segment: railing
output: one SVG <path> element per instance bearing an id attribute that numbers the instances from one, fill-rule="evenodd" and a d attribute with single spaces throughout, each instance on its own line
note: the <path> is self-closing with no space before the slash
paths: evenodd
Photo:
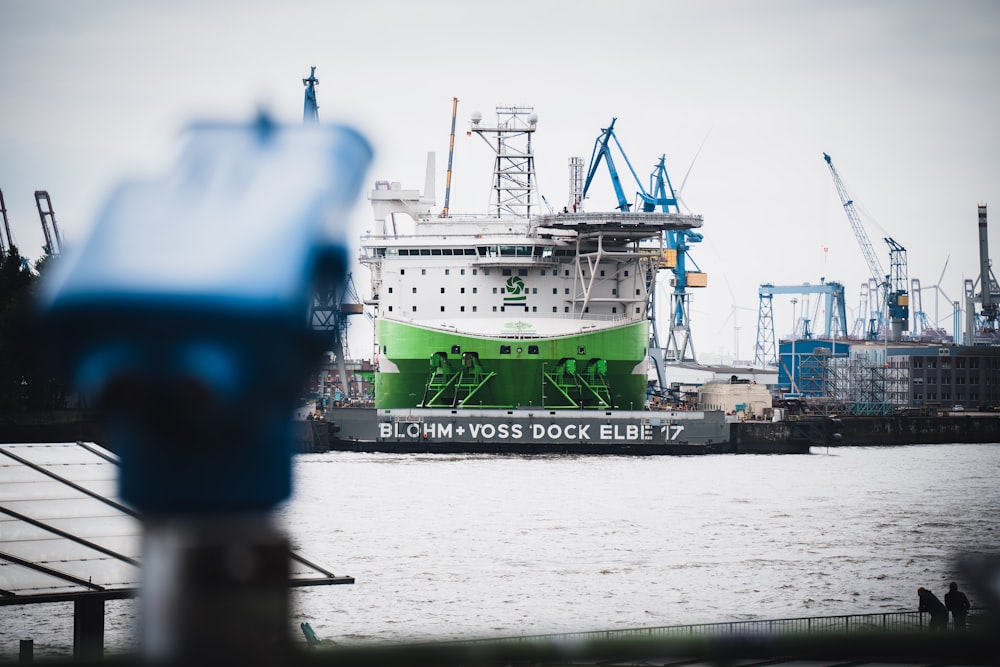
<path id="1" fill-rule="evenodd" d="M 459 641 L 454 643 L 564 642 L 650 638 L 707 637 L 731 635 L 756 636 L 825 633 L 875 632 L 882 633 L 907 633 L 927 631 L 929 615 L 923 612 L 909 611 L 819 617 L 755 620 L 608 630 L 508 637 Z M 969 630 L 973 632 L 988 610 L 980 608 L 972 608 L 968 620 Z M 949 621 L 948 632 L 953 630 Z"/>

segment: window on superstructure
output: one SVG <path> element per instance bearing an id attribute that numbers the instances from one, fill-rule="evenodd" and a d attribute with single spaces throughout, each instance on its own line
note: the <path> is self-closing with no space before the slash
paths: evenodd
<path id="1" fill-rule="evenodd" d="M 537 306 L 533 306 L 532 308 L 532 312 L 537 312 Z"/>
<path id="2" fill-rule="evenodd" d="M 419 250 L 420 255 L 425 256 L 429 256 L 430 254 L 430 249 L 424 248 Z"/>
<path id="3" fill-rule="evenodd" d="M 463 305 L 461 306 L 460 307 L 460 312 L 465 312 L 465 306 Z"/>
<path id="4" fill-rule="evenodd" d="M 557 307 L 555 306 L 552 307 L 552 312 L 555 313 L 557 312 Z"/>
<path id="5" fill-rule="evenodd" d="M 465 293 L 465 287 L 461 287 L 460 289 L 460 293 L 463 294 Z"/>
<path id="6" fill-rule="evenodd" d="M 393 293 L 393 287 L 389 286 L 391 287 L 388 287 L 388 293 Z"/>
<path id="7" fill-rule="evenodd" d="M 635 308 L 635 313 L 638 314 L 640 313 L 640 308 L 638 307 Z"/>
<path id="8" fill-rule="evenodd" d="M 444 294 L 445 292 L 445 288 L 443 287 L 440 288 L 440 293 Z"/>
<path id="9" fill-rule="evenodd" d="M 532 288 L 532 294 L 537 294 L 537 288 Z"/>
<path id="10" fill-rule="evenodd" d="M 502 270 L 502 275 L 507 276 L 511 276 L 513 271 L 509 268 L 505 268 L 503 269 Z"/>
<path id="11" fill-rule="evenodd" d="M 492 308 L 493 312 L 497 312 L 498 308 L 497 306 L 493 306 Z"/>
<path id="12" fill-rule="evenodd" d="M 478 306 L 474 305 L 472 307 L 472 312 L 477 312 L 477 307 Z"/>
<path id="13" fill-rule="evenodd" d="M 465 275 L 465 269 L 463 268 L 464 269 L 460 269 L 460 275 Z"/>
<path id="14" fill-rule="evenodd" d="M 444 271 L 445 276 L 446 275 L 450 275 L 450 269 L 446 268 Z"/>
<path id="15" fill-rule="evenodd" d="M 391 312 L 393 311 L 393 306 L 391 305 L 388 306 L 388 311 Z"/>
<path id="16" fill-rule="evenodd" d="M 569 293 L 569 288 L 564 288 L 564 292 L 567 296 Z"/>
<path id="17" fill-rule="evenodd" d="M 478 270 L 474 268 L 472 271 L 472 275 L 474 275 L 474 276 L 478 274 Z"/>
<path id="18" fill-rule="evenodd" d="M 441 249 L 431 249 L 431 254 L 433 255 L 440 256 L 442 253 Z"/>
<path id="19" fill-rule="evenodd" d="M 605 272 L 604 270 L 600 270 L 600 274 L 599 272 L 600 277 L 604 277 L 605 276 Z"/>
<path id="20" fill-rule="evenodd" d="M 636 296 L 639 296 L 641 294 L 640 289 L 636 289 L 635 292 Z"/>
<path id="21" fill-rule="evenodd" d="M 490 275 L 490 269 L 486 268 L 484 270 L 484 275 Z"/>
<path id="22" fill-rule="evenodd" d="M 616 288 L 612 288 L 611 292 L 612 296 L 616 296 L 617 294 L 617 290 Z"/>
<path id="23" fill-rule="evenodd" d="M 442 250 L 442 253 L 449 256 L 453 255 L 453 249 L 447 248 Z"/>
<path id="24" fill-rule="evenodd" d="M 629 276 L 629 272 L 628 270 L 624 270 L 624 277 L 628 277 Z"/>
<path id="25" fill-rule="evenodd" d="M 415 306 L 412 307 L 412 312 L 416 312 L 417 311 L 417 307 Z"/>
<path id="26" fill-rule="evenodd" d="M 405 269 L 400 269 L 400 275 L 405 275 Z"/>
<path id="27" fill-rule="evenodd" d="M 553 287 L 552 292 L 554 295 L 558 293 L 558 289 Z"/>
<path id="28" fill-rule="evenodd" d="M 569 307 L 567 306 L 565 307 L 564 308 L 564 312 L 567 313 L 569 312 Z"/>
<path id="29" fill-rule="evenodd" d="M 473 287 L 472 292 L 474 294 L 476 294 L 478 290 L 478 288 L 477 287 Z"/>
<path id="30" fill-rule="evenodd" d="M 426 269 L 421 269 L 421 275 L 426 275 Z"/>
<path id="31" fill-rule="evenodd" d="M 416 294 L 415 293 L 417 292 L 417 288 L 416 287 L 412 287 L 412 293 Z"/>
<path id="32" fill-rule="evenodd" d="M 518 271 L 518 275 L 523 277 L 528 275 L 528 273 L 527 269 L 519 269 Z"/>
<path id="33" fill-rule="evenodd" d="M 445 306 L 444 305 L 440 306 L 440 312 L 445 312 Z"/>
<path id="34" fill-rule="evenodd" d="M 541 277 L 546 275 L 546 271 L 547 270 L 543 269 L 540 272 Z"/>
<path id="35" fill-rule="evenodd" d="M 494 294 L 498 293 L 498 289 L 497 287 L 493 287 L 492 290 Z"/>

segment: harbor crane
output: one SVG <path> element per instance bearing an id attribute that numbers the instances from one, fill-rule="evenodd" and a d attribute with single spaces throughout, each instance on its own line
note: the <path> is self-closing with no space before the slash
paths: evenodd
<path id="1" fill-rule="evenodd" d="M 3 222 L 3 228 L 0 232 L 0 256 L 5 256 L 9 254 L 15 246 L 12 235 L 3 196 L 2 190 L 0 190 L 0 216 Z"/>
<path id="2" fill-rule="evenodd" d="M 45 239 L 44 249 L 46 256 L 56 256 L 60 254 L 62 246 L 62 239 L 57 224 L 50 196 L 47 191 L 35 191 L 36 206 L 38 210 Z"/>
<path id="3" fill-rule="evenodd" d="M 316 66 L 311 66 L 310 77 L 301 79 L 306 88 L 305 92 L 303 112 L 303 124 L 318 124 L 318 104 L 316 96 L 315 86 L 319 84 L 319 80 L 315 75 Z"/>
<path id="4" fill-rule="evenodd" d="M 893 340 L 900 340 L 903 331 L 909 330 L 909 309 L 908 276 L 906 249 L 889 236 L 883 239 L 889 247 L 891 273 L 886 274 L 875 253 L 855 208 L 853 200 L 849 195 L 828 153 L 822 153 L 829 168 L 841 201 L 869 269 L 871 276 L 879 287 L 881 297 L 880 302 L 886 303 L 891 326 L 891 335 Z M 869 332 L 869 338 L 873 338 L 875 330 L 885 330 L 884 323 L 880 321 L 877 329 L 873 327 Z"/>
<path id="5" fill-rule="evenodd" d="M 668 230 L 663 233 L 671 260 L 668 266 L 673 272 L 670 325 L 666 346 L 661 346 L 656 314 L 655 277 L 650 300 L 647 306 L 647 317 L 650 321 L 652 330 L 650 348 L 651 354 L 662 352 L 664 361 L 676 363 L 697 362 L 690 327 L 690 300 L 689 287 L 706 287 L 707 275 L 699 270 L 687 271 L 687 262 L 694 264 L 688 253 L 690 246 L 703 240 L 703 236 L 691 230 Z M 585 198 L 602 161 L 606 164 L 617 199 L 617 210 L 629 212 L 633 205 L 626 196 L 612 153 L 613 144 L 629 169 L 637 188 L 637 204 L 643 212 L 680 213 L 677 197 L 669 178 L 665 165 L 665 156 L 661 155 L 649 178 L 649 190 L 645 189 L 613 130 L 617 119 L 613 118 L 608 127 L 603 129 L 594 146 L 582 193 Z M 661 387 L 664 383 L 659 360 L 654 358 Z"/>
<path id="6" fill-rule="evenodd" d="M 966 304 L 965 345 L 997 345 L 1000 341 L 1000 285 L 992 271 L 988 248 L 987 207 L 984 203 L 978 206 L 978 221 L 980 272 L 976 280 L 968 279 L 964 281 L 964 293 Z M 977 302 L 981 305 L 977 313 L 975 305 Z"/>
<path id="7" fill-rule="evenodd" d="M 339 373 L 341 388 L 344 396 L 349 395 L 347 379 L 346 358 L 348 350 L 347 341 L 348 315 L 366 313 L 371 321 L 372 316 L 365 311 L 353 283 L 352 274 L 348 273 L 343 283 L 338 285 L 317 285 L 313 298 L 310 315 L 310 325 L 314 330 L 328 333 L 330 337 L 331 347 Z M 315 87 L 320 81 L 315 75 L 316 66 L 312 66 L 309 77 L 301 79 L 305 87 L 303 121 L 304 126 L 318 124 L 318 106 Z"/>
<path id="8" fill-rule="evenodd" d="M 781 286 L 767 283 L 759 286 L 758 326 L 754 365 L 758 367 L 773 366 L 777 365 L 777 359 L 772 304 L 773 296 L 786 294 L 799 295 L 822 294 L 824 299 L 825 324 L 823 338 L 829 338 L 847 335 L 846 309 L 844 295 L 844 287 L 840 282 L 824 281 L 819 285 L 806 284 Z M 803 338 L 811 338 L 808 327 L 809 320 L 805 319 L 804 324 Z M 797 332 L 793 330 L 792 337 L 797 337 Z M 794 323 L 797 330 L 798 323 Z"/>

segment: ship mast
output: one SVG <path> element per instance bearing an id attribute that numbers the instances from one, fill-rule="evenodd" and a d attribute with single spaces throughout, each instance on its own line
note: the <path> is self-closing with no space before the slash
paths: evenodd
<path id="1" fill-rule="evenodd" d="M 479 112 L 473 112 L 469 130 L 483 138 L 496 154 L 492 183 L 490 213 L 498 218 L 509 215 L 525 218 L 530 217 L 533 204 L 538 197 L 531 138 L 537 127 L 537 116 L 530 106 L 498 106 L 496 127 L 486 127 L 481 124 L 482 116 Z"/>

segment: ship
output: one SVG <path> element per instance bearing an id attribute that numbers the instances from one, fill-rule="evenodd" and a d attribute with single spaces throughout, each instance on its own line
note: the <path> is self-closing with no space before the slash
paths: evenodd
<path id="1" fill-rule="evenodd" d="M 361 237 L 361 262 L 371 271 L 371 294 L 366 303 L 374 309 L 378 347 L 375 406 L 379 409 L 458 408 L 586 410 L 637 409 L 645 405 L 650 351 L 650 304 L 657 273 L 665 266 L 672 251 L 665 246 L 665 231 L 701 227 L 702 216 L 678 213 L 616 211 L 604 213 L 584 212 L 582 193 L 576 188 L 561 212 L 544 211 L 536 183 L 532 138 L 539 124 L 532 107 L 498 106 L 496 124 L 486 124 L 474 113 L 468 131 L 483 138 L 494 154 L 491 200 L 486 214 L 459 215 L 433 212 L 433 191 L 403 190 L 399 183 L 380 182 L 369 194 L 375 217 L 374 231 Z M 433 189 L 433 159 L 427 182 Z"/>
<path id="2" fill-rule="evenodd" d="M 404 189 L 399 182 L 377 181 L 369 194 L 375 221 L 371 230 L 362 235 L 360 262 L 370 270 L 370 293 L 364 302 L 374 313 L 376 347 L 374 380 L 378 443 L 417 447 L 501 444 L 511 449 L 571 445 L 581 448 L 725 443 L 729 432 L 721 413 L 646 410 L 651 388 L 652 307 L 658 272 L 675 265 L 677 251 L 666 242 L 667 233 L 697 229 L 704 223 L 701 215 L 651 210 L 595 212 L 584 210 L 583 159 L 569 158 L 569 194 L 562 210 L 553 210 L 537 190 L 532 140 L 539 120 L 531 106 L 498 106 L 493 124 L 473 112 L 467 133 L 481 137 L 493 155 L 490 200 L 484 213 L 456 214 L 449 211 L 450 167 L 444 208 L 435 211 L 433 154 L 429 155 L 424 190 Z"/>

